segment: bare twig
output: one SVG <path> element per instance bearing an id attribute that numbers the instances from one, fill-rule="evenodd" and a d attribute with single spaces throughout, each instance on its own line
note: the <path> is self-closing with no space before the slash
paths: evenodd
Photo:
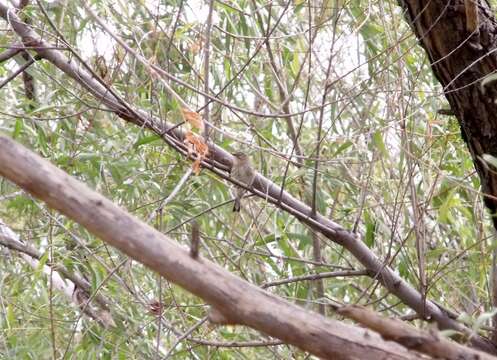
<path id="1" fill-rule="evenodd" d="M 30 59 L 27 61 L 22 65 L 15 71 L 4 80 L 0 82 L 0 89 L 2 88 L 11 81 L 17 77 L 20 73 L 24 73 L 25 70 L 35 62 L 35 59 Z"/>
<path id="2" fill-rule="evenodd" d="M 269 41 L 270 23 L 271 15 L 268 19 L 267 29 L 261 29 L 264 34 L 264 43 L 266 47 L 269 59 L 269 63 L 273 70 L 275 81 L 277 85 L 280 97 L 280 101 L 282 102 L 282 110 L 287 115 L 291 113 L 289 105 L 289 101 L 285 101 L 289 96 L 281 78 L 282 74 L 276 63 Z M 299 140 L 299 134 L 295 130 L 292 117 L 288 116 L 285 120 L 287 124 L 287 132 L 293 144 L 293 148 L 297 156 L 297 166 L 303 166 L 302 152 Z M 256 15 L 261 28 L 263 23 L 260 13 L 257 10 Z M 268 11 L 271 12 L 271 7 Z"/>
<path id="3" fill-rule="evenodd" d="M 197 221 L 193 220 L 192 222 L 191 233 L 190 256 L 195 259 L 197 258 L 199 253 L 200 237 L 199 225 Z"/>
<path id="4" fill-rule="evenodd" d="M 351 270 L 347 271 L 324 272 L 320 273 L 298 276 L 280 280 L 265 283 L 261 284 L 261 288 L 267 288 L 269 287 L 283 285 L 295 282 L 306 281 L 312 281 L 322 279 L 340 277 L 342 277 L 369 276 L 368 272 L 364 270 Z"/>
<path id="5" fill-rule="evenodd" d="M 495 246 L 492 252 L 492 264 L 490 277 L 491 283 L 490 289 L 491 293 L 490 298 L 493 308 L 497 308 L 497 249 Z M 492 323 L 493 331 L 491 335 L 492 340 L 494 344 L 497 344 L 497 314 L 492 317 Z M 494 242 L 496 236 L 497 238 L 497 233 L 494 228 L 493 234 L 494 232 Z"/>
<path id="6" fill-rule="evenodd" d="M 207 320 L 207 317 L 204 317 L 195 324 L 177 339 L 170 348 L 164 358 L 169 359 L 173 353 L 174 350 L 178 344 L 182 341 L 186 339 Z"/>
<path id="7" fill-rule="evenodd" d="M 23 71 L 22 75 L 25 95 L 28 101 L 28 108 L 33 111 L 36 107 L 36 100 L 37 102 L 35 81 L 32 75 L 27 71 Z M 31 19 L 23 13 L 20 13 L 21 18 L 26 24 L 31 25 L 32 23 Z M 21 54 L 23 58 L 27 63 L 34 58 L 26 51 Z M 21 10 L 29 4 L 30 0 L 21 0 L 19 4 L 19 8 Z"/>
<path id="8" fill-rule="evenodd" d="M 10 200 L 8 199 L 14 198 L 22 194 L 22 191 L 17 191 L 10 194 L 5 194 L 7 195 L 0 196 L 0 201 L 1 201 Z"/>
<path id="9" fill-rule="evenodd" d="M 0 54 L 0 63 L 8 60 L 16 55 L 20 52 L 23 51 L 23 47 L 19 44 L 14 44 L 13 47 L 11 47 L 1 53 Z"/>
<path id="10" fill-rule="evenodd" d="M 187 169 L 187 170 L 171 192 L 160 204 L 157 209 L 150 214 L 147 220 L 147 223 L 149 223 L 157 213 L 161 212 L 174 198 L 179 192 L 182 188 L 192 173 L 193 172 L 191 167 Z"/>
<path id="11" fill-rule="evenodd" d="M 206 94 L 209 93 L 210 79 L 209 75 L 210 69 L 210 55 L 211 41 L 212 23 L 212 19 L 215 0 L 208 0 L 209 5 L 209 9 L 206 26 L 205 33 L 204 63 L 204 91 Z M 210 104 L 209 98 L 206 95 L 204 98 L 204 119 L 206 123 L 204 129 L 204 139 L 208 142 L 209 134 L 210 110 L 209 104 Z"/>

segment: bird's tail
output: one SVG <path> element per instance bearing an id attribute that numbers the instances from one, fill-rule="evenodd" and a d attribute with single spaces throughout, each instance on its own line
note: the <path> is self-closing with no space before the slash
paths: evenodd
<path id="1" fill-rule="evenodd" d="M 240 212 L 240 199 L 236 198 L 234 202 L 233 208 L 233 212 Z"/>

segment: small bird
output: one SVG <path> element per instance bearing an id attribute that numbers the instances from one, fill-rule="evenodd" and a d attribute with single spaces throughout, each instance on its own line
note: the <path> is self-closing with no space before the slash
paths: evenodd
<path id="1" fill-rule="evenodd" d="M 231 170 L 231 176 L 238 181 L 245 184 L 248 187 L 252 186 L 256 175 L 256 173 L 252 166 L 249 158 L 247 154 L 239 152 L 234 154 L 234 159 L 233 164 Z M 240 203 L 241 199 L 247 190 L 238 186 L 235 190 L 235 200 L 233 208 L 233 212 L 240 212 Z"/>

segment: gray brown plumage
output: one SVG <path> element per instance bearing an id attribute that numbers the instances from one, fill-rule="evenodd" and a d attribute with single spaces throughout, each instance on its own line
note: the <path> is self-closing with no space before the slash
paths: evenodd
<path id="1" fill-rule="evenodd" d="M 255 178 L 256 173 L 252 166 L 249 158 L 247 154 L 241 153 L 234 153 L 234 159 L 233 164 L 231 170 L 231 177 L 244 184 L 248 187 L 252 186 Z M 235 200 L 233 208 L 233 212 L 240 212 L 240 203 L 241 199 L 245 193 L 246 189 L 240 187 L 236 187 L 235 192 Z"/>

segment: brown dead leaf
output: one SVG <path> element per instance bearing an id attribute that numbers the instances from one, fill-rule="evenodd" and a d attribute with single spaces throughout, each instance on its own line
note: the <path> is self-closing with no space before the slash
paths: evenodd
<path id="1" fill-rule="evenodd" d="M 200 130 L 202 132 L 204 128 L 204 124 L 202 119 L 199 113 L 183 108 L 182 109 L 182 114 L 185 121 L 189 123 L 192 127 L 192 128 L 196 128 Z"/>
<path id="2" fill-rule="evenodd" d="M 195 174 L 199 175 L 201 168 L 201 161 L 207 158 L 209 150 L 207 145 L 204 140 L 201 136 L 197 135 L 190 131 L 185 134 L 184 142 L 187 148 L 189 157 L 193 157 L 196 155 L 193 165 L 192 163 L 192 168 Z"/>

